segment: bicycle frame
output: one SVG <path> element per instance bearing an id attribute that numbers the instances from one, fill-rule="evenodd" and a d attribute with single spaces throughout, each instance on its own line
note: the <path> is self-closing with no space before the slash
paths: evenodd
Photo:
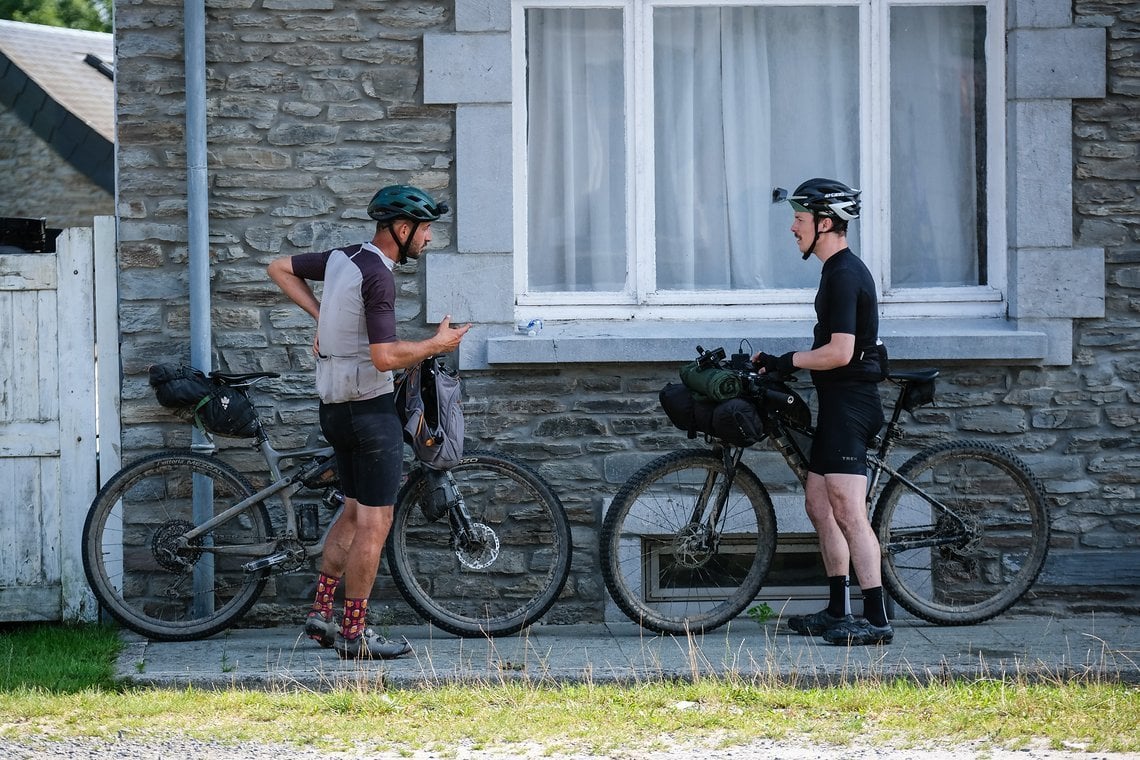
<path id="1" fill-rule="evenodd" d="M 888 463 L 887 459 L 895 443 L 903 437 L 903 431 L 899 420 L 904 409 L 901 401 L 906 391 L 906 381 L 903 381 L 893 411 L 881 440 L 872 442 L 867 453 L 869 471 L 866 505 L 867 511 L 871 512 L 882 481 L 883 472 L 907 486 L 911 493 L 927 502 L 939 512 L 953 519 L 959 529 L 964 531 L 968 528 L 962 517 L 950 506 L 930 495 Z M 772 415 L 772 430 L 769 436 L 775 448 L 783 457 L 801 484 L 806 486 L 808 461 L 806 456 L 788 433 L 792 430 L 814 439 L 815 427 L 795 425 L 782 419 L 777 415 Z M 954 543 L 957 539 L 952 536 L 930 537 L 927 528 L 916 528 L 912 531 L 916 540 L 907 542 L 906 549 L 926 548 Z M 898 549 L 896 544 L 882 550 Z M 739 462 L 739 452 L 733 463 Z M 729 460 L 726 455 L 725 461 L 727 466 Z"/>
<path id="2" fill-rule="evenodd" d="M 259 429 L 255 446 L 261 453 L 273 482 L 266 487 L 228 508 L 184 534 L 179 542 L 187 549 L 193 540 L 235 517 L 250 507 L 275 495 L 281 497 L 286 525 L 285 538 L 298 537 L 297 517 L 290 497 L 305 486 L 305 481 L 318 476 L 329 468 L 334 456 L 332 447 L 328 446 L 281 450 L 274 449 L 265 432 Z M 279 552 L 271 554 L 278 546 L 277 540 L 257 545 L 248 545 L 225 547 L 199 546 L 195 548 L 217 554 L 240 554 L 261 553 L 266 555 L 243 566 L 250 573 L 296 558 L 303 561 L 321 555 L 334 519 L 315 543 L 301 545 L 304 554 L 298 558 L 295 552 Z M 282 473 L 282 462 L 312 460 L 305 466 L 297 465 L 287 474 Z"/>

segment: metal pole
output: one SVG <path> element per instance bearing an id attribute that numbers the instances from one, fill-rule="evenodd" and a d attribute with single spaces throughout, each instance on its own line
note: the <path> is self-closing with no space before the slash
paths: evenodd
<path id="1" fill-rule="evenodd" d="M 187 163 L 187 198 L 190 328 L 191 337 L 190 356 L 192 366 L 208 372 L 212 367 L 211 344 L 211 310 L 209 280 L 209 224 L 206 127 L 205 42 L 205 0 L 184 0 L 184 46 L 186 105 L 185 135 Z M 198 616 L 210 614 L 214 608 L 213 592 L 214 578 L 213 555 L 207 552 L 195 566 L 194 577 L 195 598 L 194 613 Z M 208 478 L 194 476 L 192 520 L 197 525 L 213 516 L 213 484 Z M 195 427 L 193 431 L 192 449 L 210 452 L 214 448 L 202 431 Z"/>

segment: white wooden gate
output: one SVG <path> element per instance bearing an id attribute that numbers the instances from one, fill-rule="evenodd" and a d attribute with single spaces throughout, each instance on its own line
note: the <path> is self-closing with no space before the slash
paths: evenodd
<path id="1" fill-rule="evenodd" d="M 119 357 L 114 218 L 98 217 L 93 228 L 68 228 L 57 240 L 57 253 L 0 253 L 0 622 L 94 620 L 98 611 L 83 572 L 79 541 L 85 514 L 97 490 L 99 469 L 106 477 L 119 467 Z"/>

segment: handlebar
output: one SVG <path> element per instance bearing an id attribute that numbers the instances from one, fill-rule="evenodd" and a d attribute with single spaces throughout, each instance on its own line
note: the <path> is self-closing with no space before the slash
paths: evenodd
<path id="1" fill-rule="evenodd" d="M 785 377 L 766 373 L 760 373 L 746 354 L 736 354 L 730 359 L 726 358 L 726 351 L 722 348 L 707 350 L 698 344 L 697 349 L 698 354 L 697 365 L 703 369 L 719 369 L 736 373 L 744 383 L 746 394 L 757 398 L 766 404 L 776 407 L 790 407 L 794 405 L 796 397 L 785 389 L 772 386 L 786 379 L 793 379 L 794 376 Z"/>

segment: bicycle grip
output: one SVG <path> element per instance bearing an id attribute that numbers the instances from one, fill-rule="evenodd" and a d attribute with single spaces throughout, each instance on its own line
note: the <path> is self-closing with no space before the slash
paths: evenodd
<path id="1" fill-rule="evenodd" d="M 795 397 L 791 394 L 769 389 L 763 389 L 765 401 L 777 406 L 790 406 L 794 404 Z"/>

